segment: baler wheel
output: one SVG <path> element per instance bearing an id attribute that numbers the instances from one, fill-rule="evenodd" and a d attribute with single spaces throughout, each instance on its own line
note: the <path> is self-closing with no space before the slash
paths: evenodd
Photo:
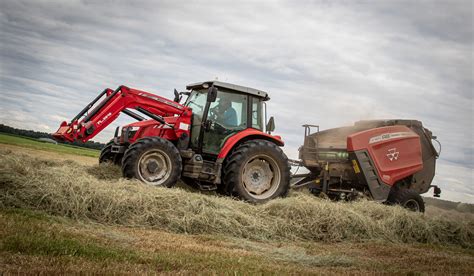
<path id="1" fill-rule="evenodd" d="M 99 164 L 108 162 L 112 163 L 116 165 L 121 165 L 123 154 L 119 154 L 113 153 L 111 152 L 111 148 L 113 144 L 113 141 L 109 141 L 100 152 L 99 160 Z"/>
<path id="2" fill-rule="evenodd" d="M 228 190 L 234 191 L 240 198 L 253 203 L 262 203 L 274 198 L 287 195 L 289 189 L 290 169 L 288 159 L 281 149 L 274 143 L 264 140 L 251 140 L 240 145 L 228 156 L 224 166 L 223 175 L 224 184 Z"/>
<path id="3" fill-rule="evenodd" d="M 388 202 L 392 204 L 397 204 L 409 210 L 417 212 L 422 212 L 422 214 L 425 210 L 425 205 L 423 200 L 419 193 L 413 190 L 409 189 L 399 189 L 392 191 L 388 199 Z"/>
<path id="4" fill-rule="evenodd" d="M 176 184 L 181 175 L 182 167 L 182 160 L 178 150 L 170 141 L 157 137 L 146 137 L 137 141 L 128 148 L 124 155 L 122 163 L 122 168 L 123 176 L 127 178 L 135 178 L 149 185 L 158 186 L 171 187 Z"/>

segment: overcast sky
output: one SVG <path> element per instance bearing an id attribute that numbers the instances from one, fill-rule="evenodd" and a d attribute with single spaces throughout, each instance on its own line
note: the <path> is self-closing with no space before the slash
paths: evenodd
<path id="1" fill-rule="evenodd" d="M 418 119 L 438 136 L 443 146 L 434 183 L 442 187 L 444 199 L 474 203 L 473 86 L 473 7 L 471 1 L 256 1 L 74 1 L 36 1 L 2 0 L 0 4 L 0 123 L 16 127 L 49 132 L 54 132 L 62 120 L 69 120 L 106 87 L 115 88 L 122 84 L 171 98 L 174 87 L 183 92 L 187 83 L 216 79 L 268 91 L 270 95 L 269 112 L 276 120 L 276 134 L 282 135 L 287 144 L 284 149 L 290 158 L 297 158 L 297 149 L 303 140 L 303 123 L 318 124 L 323 129 L 353 124 L 356 120 L 396 118 Z M 111 138 L 114 127 L 129 122 L 128 118 L 121 118 L 95 139 L 103 142 Z"/>

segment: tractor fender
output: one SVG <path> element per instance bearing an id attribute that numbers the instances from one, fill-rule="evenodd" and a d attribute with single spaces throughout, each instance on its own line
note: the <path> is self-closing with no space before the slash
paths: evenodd
<path id="1" fill-rule="evenodd" d="M 284 142 L 282 140 L 280 136 L 274 136 L 253 128 L 249 128 L 237 133 L 226 140 L 217 158 L 220 159 L 224 159 L 233 148 L 242 143 L 249 140 L 261 139 L 270 141 L 281 147 L 284 146 Z"/>

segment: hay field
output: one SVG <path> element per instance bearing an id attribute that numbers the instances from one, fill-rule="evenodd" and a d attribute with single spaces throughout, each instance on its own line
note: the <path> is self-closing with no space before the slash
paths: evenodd
<path id="1" fill-rule="evenodd" d="M 93 149 L 78 147 L 73 145 L 59 144 L 53 144 L 45 142 L 41 142 L 37 139 L 32 138 L 28 137 L 22 137 L 10 134 L 0 133 L 0 144 L 18 146 L 30 149 L 46 151 L 54 153 L 65 154 L 74 154 L 72 155 L 91 157 L 98 158 L 100 151 Z"/>
<path id="2" fill-rule="evenodd" d="M 113 166 L 85 166 L 72 161 L 53 161 L 0 148 L 0 222 L 7 226 L 1 231 L 0 246 L 0 267 L 8 267 L 8 271 L 22 271 L 22 267 L 34 269 L 34 264 L 42 264 L 51 271 L 84 270 L 100 271 L 105 267 L 111 269 L 106 271 L 194 273 L 198 271 L 206 273 L 273 273 L 306 274 L 330 272 L 350 273 L 387 272 L 397 273 L 428 272 L 474 273 L 471 264 L 474 260 L 474 219 L 457 220 L 447 217 L 412 213 L 397 207 L 390 207 L 368 201 L 349 203 L 335 203 L 301 193 L 292 193 L 288 198 L 275 200 L 256 206 L 230 198 L 190 191 L 180 188 L 169 189 L 149 187 L 137 181 L 121 179 L 119 169 Z M 176 242 L 170 245 L 162 235 Z"/>

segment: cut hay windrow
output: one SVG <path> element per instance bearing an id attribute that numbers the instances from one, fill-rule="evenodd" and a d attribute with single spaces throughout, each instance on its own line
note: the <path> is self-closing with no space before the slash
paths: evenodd
<path id="1" fill-rule="evenodd" d="M 253 205 L 227 197 L 203 194 L 178 188 L 165 189 L 148 186 L 138 181 L 121 179 L 119 168 L 109 165 L 86 167 L 71 161 L 59 162 L 37 159 L 7 151 L 0 151 L 0 207 L 7 208 L 15 207 L 41 210 L 53 215 L 65 216 L 76 220 L 89 220 L 100 223 L 157 228 L 179 233 L 200 234 L 213 234 L 258 240 L 306 240 L 336 242 L 341 241 L 361 241 L 374 240 L 409 243 L 414 242 L 448 245 L 457 245 L 474 248 L 474 220 L 457 221 L 446 218 L 435 218 L 407 211 L 399 207 L 387 206 L 369 201 L 360 201 L 349 203 L 328 201 L 300 193 L 294 193 L 286 198 L 273 200 L 263 205 Z"/>

